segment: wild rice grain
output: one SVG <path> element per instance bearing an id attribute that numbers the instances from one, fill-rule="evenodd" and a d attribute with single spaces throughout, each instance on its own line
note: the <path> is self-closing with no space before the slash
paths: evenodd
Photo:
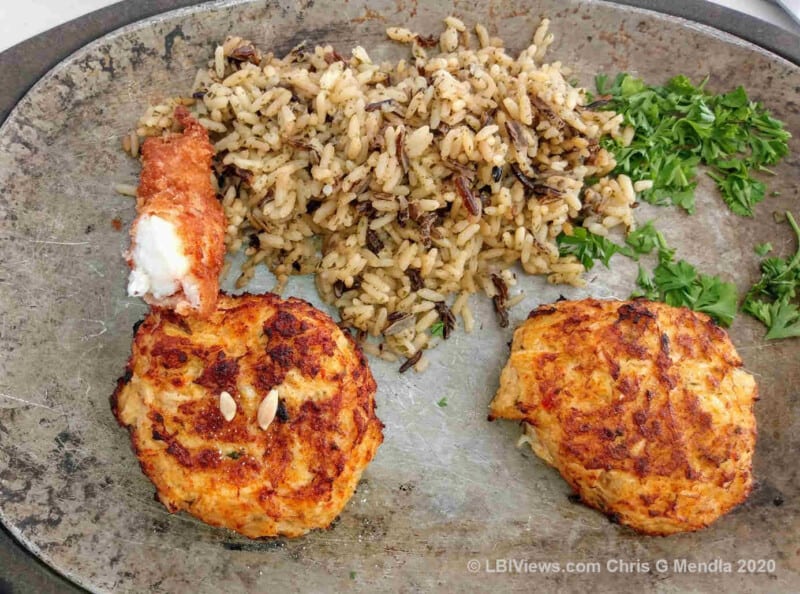
<path id="1" fill-rule="evenodd" d="M 504 301 L 499 295 L 495 295 L 492 299 L 495 311 L 497 315 L 499 325 L 502 329 L 508 327 L 509 323 L 508 312 Z"/>
<path id="2" fill-rule="evenodd" d="M 399 369 L 399 373 L 403 373 L 412 367 L 418 362 L 419 362 L 422 356 L 422 351 L 417 351 L 414 355 L 406 359 Z"/>

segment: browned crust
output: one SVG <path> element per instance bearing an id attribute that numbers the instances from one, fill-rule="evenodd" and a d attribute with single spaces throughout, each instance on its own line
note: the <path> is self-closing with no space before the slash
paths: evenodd
<path id="1" fill-rule="evenodd" d="M 282 535 L 294 536 L 329 525 L 351 496 L 361 473 L 382 441 L 382 424 L 375 414 L 375 382 L 358 345 L 327 316 L 302 300 L 268 295 L 221 296 L 218 307 L 206 320 L 195 316 L 180 317 L 168 309 L 153 310 L 137 331 L 126 375 L 120 379 L 110 402 L 120 424 L 130 428 L 132 442 L 144 473 L 154 482 L 161 500 L 172 511 L 185 510 L 211 524 L 229 527 L 251 537 Z M 279 389 L 282 411 L 265 431 L 255 421 L 259 402 L 273 388 Z M 237 415 L 226 422 L 219 411 L 218 395 L 226 389 L 237 403 Z M 241 391 L 245 384 L 255 389 L 255 398 Z"/>
<path id="2" fill-rule="evenodd" d="M 214 310 L 219 290 L 219 276 L 224 260 L 225 214 L 212 187 L 210 177 L 213 152 L 206 129 L 195 120 L 183 106 L 175 108 L 175 118 L 183 127 L 183 133 L 149 138 L 142 144 L 142 168 L 137 195 L 137 218 L 131 229 L 131 242 L 135 241 L 137 224 L 142 215 L 158 216 L 172 222 L 183 241 L 186 256 L 191 264 L 187 274 L 193 278 L 199 288 L 199 307 L 195 310 L 182 292 L 160 300 L 146 294 L 145 299 L 151 305 L 174 308 L 180 314 L 194 313 L 205 317 Z M 132 266 L 130 254 L 127 262 Z"/>
<path id="3" fill-rule="evenodd" d="M 553 463 L 586 503 L 647 534 L 665 534 L 702 528 L 743 501 L 752 489 L 751 467 L 756 434 L 753 406 L 758 391 L 752 377 L 742 369 L 742 362 L 726 332 L 704 314 L 645 301 L 618 302 L 590 300 L 565 302 L 539 307 L 515 333 L 511 357 L 503 373 L 500 388 L 490 408 L 490 417 L 523 420 L 533 426 L 542 449 L 538 453 Z"/>

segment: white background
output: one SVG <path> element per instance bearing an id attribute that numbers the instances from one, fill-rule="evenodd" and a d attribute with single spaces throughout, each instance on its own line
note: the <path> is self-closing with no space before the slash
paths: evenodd
<path id="1" fill-rule="evenodd" d="M 0 51 L 55 26 L 114 3 L 114 0 L 0 0 Z M 712 0 L 717 3 L 752 15 L 787 29 L 800 33 L 800 28 L 778 7 L 766 0 Z"/>

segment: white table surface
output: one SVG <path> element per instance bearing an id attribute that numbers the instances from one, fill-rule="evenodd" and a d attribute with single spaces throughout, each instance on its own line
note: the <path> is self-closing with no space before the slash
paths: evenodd
<path id="1" fill-rule="evenodd" d="M 0 51 L 58 25 L 103 7 L 113 4 L 115 0 L 0 0 Z M 800 27 L 795 23 L 777 6 L 767 0 L 712 0 L 717 3 L 754 16 L 789 30 L 800 33 Z"/>

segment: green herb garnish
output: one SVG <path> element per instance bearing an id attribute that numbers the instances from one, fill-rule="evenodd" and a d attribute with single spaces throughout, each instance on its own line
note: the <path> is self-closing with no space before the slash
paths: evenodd
<path id="1" fill-rule="evenodd" d="M 438 407 L 443 408 L 447 406 L 447 398 L 445 397 L 441 397 L 436 403 Z"/>
<path id="2" fill-rule="evenodd" d="M 349 574 L 350 580 L 355 580 L 357 573 L 354 571 L 350 571 Z"/>
<path id="3" fill-rule="evenodd" d="M 664 302 L 675 307 L 687 307 L 694 310 L 706 313 L 722 325 L 729 326 L 736 314 L 738 297 L 735 284 L 723 281 L 718 277 L 699 273 L 695 267 L 686 261 L 674 259 L 674 250 L 669 248 L 661 233 L 656 231 L 655 235 L 657 242 L 659 262 L 651 274 L 640 266 L 636 284 L 642 289 L 634 293 L 632 297 L 641 297 Z"/>
<path id="4" fill-rule="evenodd" d="M 798 242 L 797 250 L 791 259 L 772 257 L 761 261 L 761 279 L 749 290 L 741 309 L 758 319 L 767 326 L 766 340 L 794 337 L 800 337 L 800 309 L 797 298 L 800 287 L 800 228 L 790 212 L 786 212 L 786 218 L 795 234 Z"/>
<path id="5" fill-rule="evenodd" d="M 648 221 L 645 225 L 627 234 L 625 241 L 627 245 L 631 247 L 637 254 L 649 254 L 659 246 L 658 233 L 653 225 L 653 221 Z"/>
<path id="6" fill-rule="evenodd" d="M 608 269 L 611 257 L 617 253 L 631 257 L 635 257 L 634 253 L 629 247 L 619 245 L 604 237 L 593 233 L 582 227 L 574 227 L 571 236 L 561 232 L 556 239 L 561 256 L 572 255 L 578 258 L 588 272 L 594 267 L 594 261 L 600 259 Z"/>
<path id="7" fill-rule="evenodd" d="M 444 330 L 445 326 L 443 321 L 438 321 L 430 326 L 430 331 L 432 336 L 440 337 L 444 337 Z"/>
<path id="8" fill-rule="evenodd" d="M 226 456 L 234 460 L 236 460 L 240 458 L 243 452 L 239 451 L 231 451 L 226 454 Z"/>
<path id="9" fill-rule="evenodd" d="M 594 234 L 583 228 L 574 228 L 573 235 L 560 234 L 557 238 L 561 255 L 575 255 L 588 271 L 592 268 L 596 259 L 602 260 L 607 267 L 612 256 L 618 253 L 637 261 L 639 254 L 648 254 L 657 249 L 659 263 L 651 273 L 640 265 L 636 283 L 639 288 L 631 297 L 643 297 L 678 307 L 682 306 L 706 313 L 722 325 L 729 327 L 736 313 L 738 297 L 735 284 L 723 281 L 718 277 L 699 273 L 695 267 L 686 261 L 674 259 L 675 250 L 667 245 L 665 238 L 650 221 L 639 229 L 628 234 L 626 238 L 626 246 L 619 245 L 604 237 Z"/>
<path id="10" fill-rule="evenodd" d="M 705 90 L 706 79 L 695 87 L 687 77 L 681 75 L 670 79 L 665 86 L 650 86 L 629 74 L 618 74 L 612 83 L 604 74 L 595 78 L 599 95 L 610 95 L 610 101 L 600 109 L 612 110 L 623 115 L 624 124 L 634 127 L 634 139 L 627 148 L 612 138 L 603 139 L 603 146 L 613 153 L 617 162 L 614 174 L 626 174 L 634 180 L 653 180 L 653 187 L 641 193 L 644 200 L 656 204 L 674 204 L 692 213 L 695 208 L 694 195 L 697 167 L 701 163 L 709 167 L 709 174 L 721 191 L 723 199 L 735 214 L 752 216 L 754 205 L 764 200 L 765 185 L 751 176 L 752 171 L 765 170 L 787 154 L 790 135 L 781 122 L 759 103 L 750 101 L 742 86 L 726 94 L 714 95 Z"/>
<path id="11" fill-rule="evenodd" d="M 754 247 L 754 252 L 758 255 L 763 257 L 764 256 L 771 251 L 772 251 L 773 247 L 770 242 L 764 242 L 766 243 L 759 244 Z"/>

